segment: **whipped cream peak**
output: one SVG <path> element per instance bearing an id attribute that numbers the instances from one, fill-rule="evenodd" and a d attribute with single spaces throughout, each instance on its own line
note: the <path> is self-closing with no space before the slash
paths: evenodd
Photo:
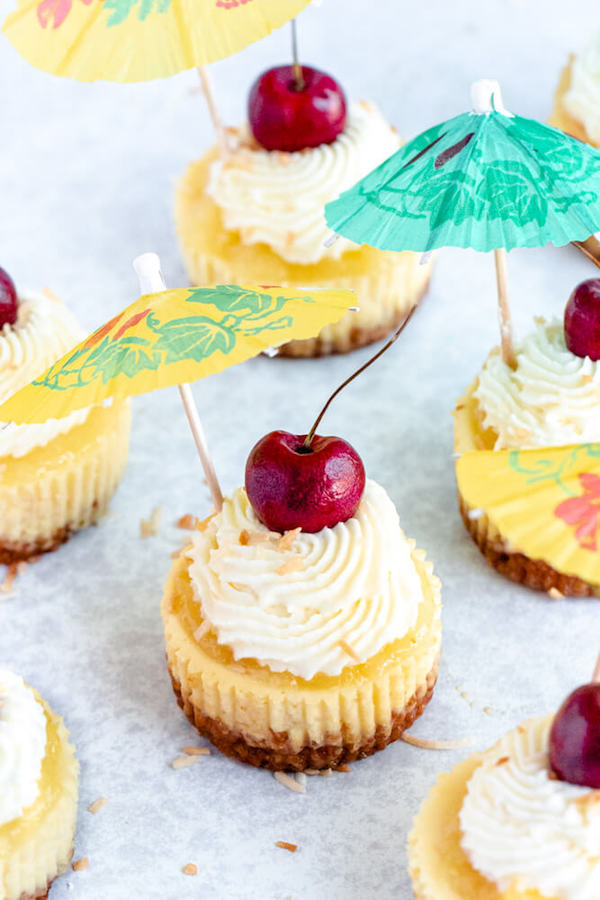
<path id="1" fill-rule="evenodd" d="M 600 895 L 600 792 L 554 779 L 549 771 L 548 750 L 552 716 L 532 720 L 505 735 L 494 748 L 486 753 L 470 779 L 459 816 L 462 847 L 474 868 L 504 891 L 515 889 L 522 891 L 536 890 L 544 896 L 566 900 L 596 900 Z"/>
<path id="2" fill-rule="evenodd" d="M 338 258 L 355 244 L 343 238 L 328 246 L 324 245 L 329 232 L 324 216 L 324 206 L 394 153 L 400 146 L 398 135 L 373 104 L 362 102 L 350 105 L 345 130 L 331 143 L 294 152 L 268 151 L 255 144 L 246 126 L 232 136 L 232 149 L 228 156 L 213 163 L 206 190 L 222 212 L 224 228 L 239 232 L 243 242 L 248 244 L 265 243 L 288 263 L 311 264 L 326 258 Z"/>
<path id="3" fill-rule="evenodd" d="M 566 109 L 573 117 L 583 124 L 588 135 L 595 144 L 600 144 L 600 34 L 579 53 L 574 57 L 571 68 L 571 81 L 569 89 L 565 95 L 564 102 Z"/>
<path id="4" fill-rule="evenodd" d="M 85 334 L 65 305 L 58 300 L 37 292 L 29 292 L 20 294 L 19 301 L 18 318 L 14 325 L 4 325 L 0 331 L 0 403 L 34 380 L 58 359 L 84 338 Z M 89 410 L 79 410 L 61 419 L 51 419 L 44 423 L 32 425 L 20 425 L 0 423 L 0 456 L 22 457 L 36 447 L 46 445 L 55 437 L 84 422 Z"/>
<path id="5" fill-rule="evenodd" d="M 511 369 L 503 360 L 497 348 L 491 352 L 478 379 L 478 384 L 474 394 L 483 417 L 483 426 L 494 430 L 498 436 L 495 449 L 512 448 L 524 449 L 600 441 L 600 363 L 577 356 L 566 347 L 562 322 L 556 319 L 548 322 L 538 317 L 534 329 L 516 348 L 516 369 Z"/>
<path id="6" fill-rule="evenodd" d="M 39 782 L 46 745 L 46 718 L 44 710 L 32 691 L 21 678 L 8 670 L 0 668 L 0 827 L 23 814 L 24 810 L 34 803 L 39 793 Z"/>
<path id="7" fill-rule="evenodd" d="M 205 530 L 194 535 L 189 568 L 195 596 L 204 617 L 216 632 L 219 642 L 230 647 L 236 659 L 253 658 L 273 671 L 286 671 L 308 680 L 318 673 L 337 676 L 345 666 L 368 660 L 388 643 L 403 637 L 416 622 L 423 595 L 420 578 L 410 554 L 412 549 L 401 530 L 396 509 L 383 488 L 369 480 L 355 517 L 314 534 L 300 533 L 288 540 L 269 531 L 257 518 L 243 488 L 237 489 L 208 523 Z M 343 645 L 352 648 L 352 657 Z"/>

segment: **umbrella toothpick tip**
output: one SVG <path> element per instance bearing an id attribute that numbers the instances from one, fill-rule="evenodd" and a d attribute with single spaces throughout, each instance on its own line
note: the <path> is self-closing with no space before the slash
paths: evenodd
<path id="1" fill-rule="evenodd" d="M 153 252 L 147 252 L 136 257 L 133 261 L 133 267 L 138 277 L 142 293 L 149 293 L 164 290 L 165 286 L 161 272 L 159 255 Z"/>

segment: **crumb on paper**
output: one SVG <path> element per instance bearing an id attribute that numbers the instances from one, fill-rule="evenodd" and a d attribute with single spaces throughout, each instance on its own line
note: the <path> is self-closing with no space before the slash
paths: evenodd
<path id="1" fill-rule="evenodd" d="M 83 857 L 73 861 L 72 866 L 73 871 L 81 871 L 87 869 L 89 866 L 89 857 Z"/>
<path id="2" fill-rule="evenodd" d="M 301 784 L 288 773 L 281 771 L 275 771 L 273 774 L 275 779 L 283 786 L 294 792 L 301 793 L 306 793 L 306 785 Z"/>
<path id="3" fill-rule="evenodd" d="M 560 599 L 564 598 L 564 594 L 559 590 L 555 587 L 551 587 L 547 592 L 550 597 L 554 599 Z"/>
<path id="4" fill-rule="evenodd" d="M 199 519 L 195 515 L 188 513 L 179 518 L 176 524 L 178 528 L 186 530 L 196 530 L 199 524 Z"/>
<path id="5" fill-rule="evenodd" d="M 197 875 L 198 871 L 197 865 L 193 863 L 188 863 L 182 868 L 182 872 L 186 875 L 193 876 Z"/>
<path id="6" fill-rule="evenodd" d="M 493 711 L 491 707 L 487 706 L 486 706 L 482 708 L 485 715 L 491 716 L 493 715 Z"/>
<path id="7" fill-rule="evenodd" d="M 290 852 L 296 852 L 299 847 L 295 844 L 284 841 L 277 841 L 275 845 L 279 848 L 284 849 Z"/>
<path id="8" fill-rule="evenodd" d="M 211 755 L 211 750 L 207 747 L 189 746 L 185 746 L 181 749 L 183 753 L 189 756 L 206 756 Z"/>
<path id="9" fill-rule="evenodd" d="M 97 814 L 108 802 L 106 797 L 100 797 L 88 806 L 88 811 L 93 814 Z"/>
<path id="10" fill-rule="evenodd" d="M 290 549 L 298 536 L 301 532 L 301 526 L 285 532 L 282 537 L 278 539 L 277 546 L 277 551 L 283 552 Z"/>
<path id="11" fill-rule="evenodd" d="M 175 758 L 170 764 L 173 769 L 178 770 L 190 766 L 194 764 L 200 759 L 200 755 L 183 755 Z"/>
<path id="12" fill-rule="evenodd" d="M 148 519 L 142 519 L 140 522 L 140 537 L 145 538 L 155 536 L 159 533 L 162 513 L 162 509 L 160 506 L 156 506 Z"/>
<path id="13" fill-rule="evenodd" d="M 413 746 L 424 749 L 441 750 L 448 750 L 461 748 L 473 744 L 473 739 L 469 738 L 454 740 L 437 740 L 420 738 L 404 732 L 400 737 L 401 740 Z"/>
<path id="14" fill-rule="evenodd" d="M 278 575 L 285 575 L 293 572 L 302 570 L 304 566 L 302 559 L 297 555 L 286 560 L 276 571 Z"/>
<path id="15" fill-rule="evenodd" d="M 352 646 L 347 643 L 344 639 L 339 639 L 338 644 L 345 653 L 349 656 L 359 665 L 362 661 L 361 659 Z"/>
<path id="16" fill-rule="evenodd" d="M 8 566 L 3 582 L 0 586 L 0 591 L 4 594 L 8 594 L 12 593 L 15 580 L 19 572 L 19 564 L 13 563 Z"/>
<path id="17" fill-rule="evenodd" d="M 335 771 L 337 772 L 344 773 L 351 773 L 352 771 L 351 767 L 347 764 L 343 764 L 341 765 L 336 767 Z"/>
<path id="18" fill-rule="evenodd" d="M 199 627 L 195 630 L 193 635 L 195 640 L 199 642 L 211 631 L 211 625 L 208 621 L 204 620 Z"/>

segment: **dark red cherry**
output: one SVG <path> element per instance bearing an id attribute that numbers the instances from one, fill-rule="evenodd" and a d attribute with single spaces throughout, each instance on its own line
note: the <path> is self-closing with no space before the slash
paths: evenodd
<path id="1" fill-rule="evenodd" d="M 259 520 L 269 529 L 281 533 L 299 527 L 305 532 L 314 533 L 326 527 L 331 527 L 352 517 L 356 511 L 365 488 L 365 470 L 359 455 L 349 443 L 339 437 L 314 435 L 309 448 L 304 447 L 305 435 L 296 435 L 283 431 L 274 431 L 261 438 L 251 451 L 246 464 L 245 483 L 247 494 Z"/>
<path id="2" fill-rule="evenodd" d="M 302 86 L 298 88 L 293 65 L 282 65 L 268 70 L 258 77 L 251 88 L 248 101 L 248 117 L 251 130 L 257 142 L 267 150 L 296 151 L 333 142 L 343 130 L 346 122 L 346 104 L 344 92 L 338 83 L 329 74 L 307 66 L 302 66 Z"/>
<path id="3" fill-rule="evenodd" d="M 18 314 L 18 298 L 15 286 L 12 280 L 8 274 L 4 269 L 0 268 L 0 328 L 7 324 L 12 325 L 16 322 Z"/>
<path id="4" fill-rule="evenodd" d="M 590 683 L 578 688 L 569 695 L 555 716 L 550 735 L 549 750 L 549 760 L 551 768 L 560 780 L 600 790 L 600 683 Z"/>
<path id="5" fill-rule="evenodd" d="M 566 307 L 564 317 L 564 329 L 566 345 L 571 352 L 580 357 L 589 357 L 593 360 L 600 360 L 600 278 L 592 278 L 581 283 L 573 290 Z"/>

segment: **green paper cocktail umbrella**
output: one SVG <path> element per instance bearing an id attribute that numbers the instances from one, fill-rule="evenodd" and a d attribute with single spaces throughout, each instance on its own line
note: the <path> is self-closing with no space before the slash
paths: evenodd
<path id="1" fill-rule="evenodd" d="M 446 245 L 495 252 L 502 323 L 502 344 L 505 361 L 514 362 L 506 291 L 505 252 L 513 248 L 582 242 L 600 228 L 600 151 L 542 123 L 511 114 L 503 107 L 498 82 L 480 81 L 472 86 L 473 110 L 428 129 L 403 147 L 354 186 L 324 208 L 328 225 L 336 232 L 360 244 L 365 243 L 383 250 L 429 251 Z"/>

